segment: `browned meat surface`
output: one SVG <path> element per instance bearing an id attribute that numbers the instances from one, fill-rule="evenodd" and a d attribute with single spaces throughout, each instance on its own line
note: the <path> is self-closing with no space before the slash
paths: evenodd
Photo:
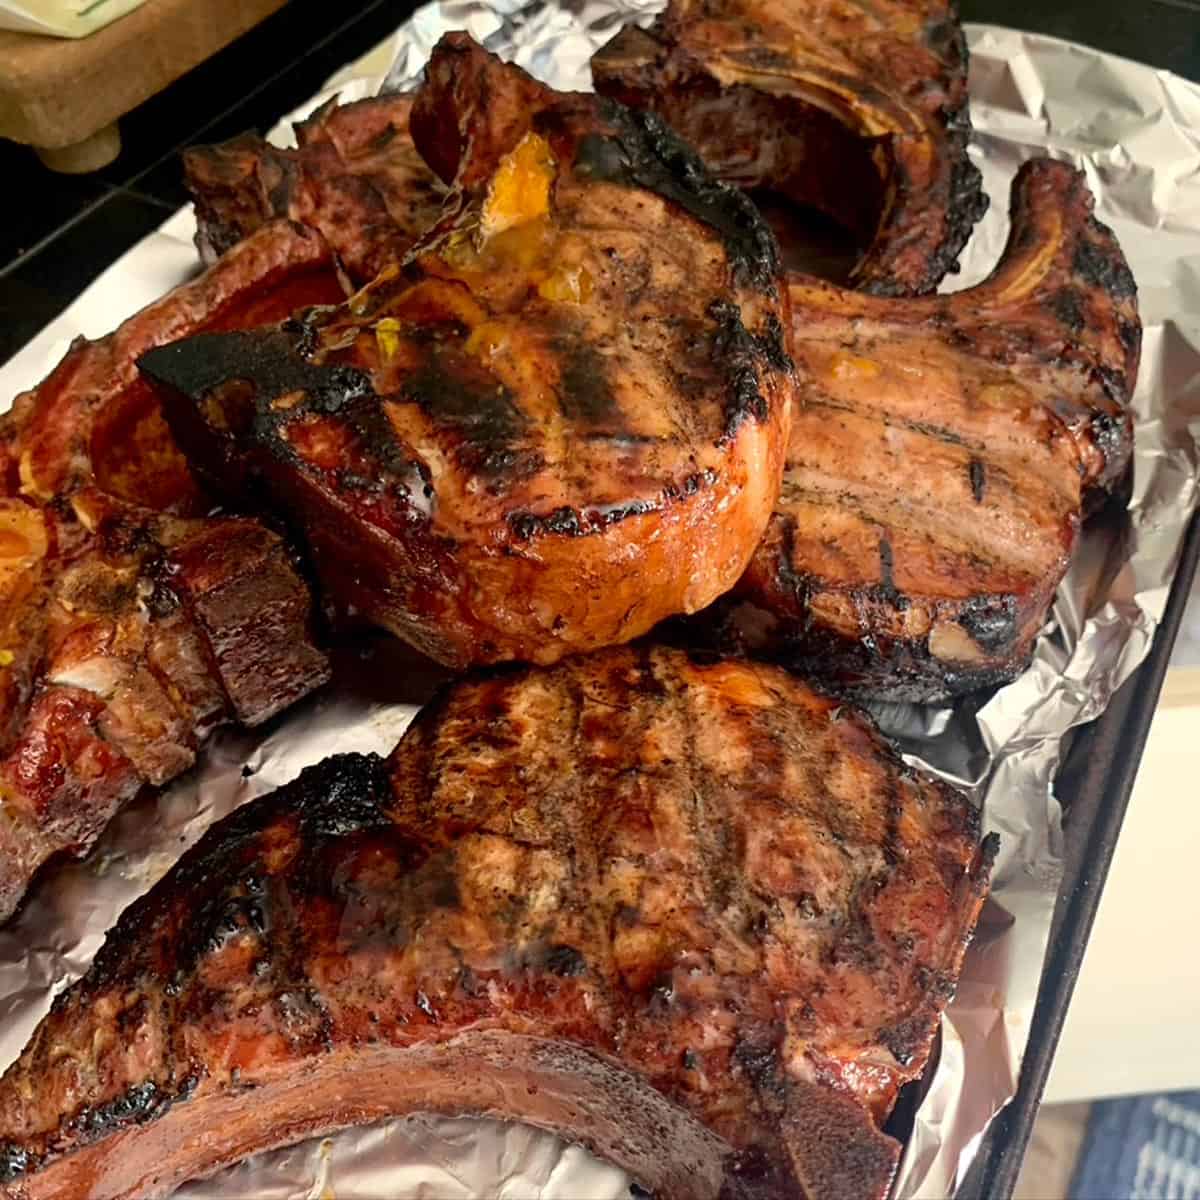
<path id="1" fill-rule="evenodd" d="M 389 759 L 335 757 L 218 825 L 113 929 L 87 976 L 60 997 L 0 1086 L 0 1179 L 18 1200 L 155 1196 L 261 1148 L 410 1111 L 499 1115 L 554 1129 L 624 1167 L 658 1196 L 883 1200 L 899 1147 L 877 1130 L 900 1085 L 920 1074 L 985 892 L 991 844 L 980 844 L 977 814 L 957 792 L 904 766 L 863 719 L 774 668 L 731 662 L 700 665 L 673 651 L 628 646 L 546 667 L 462 680 L 426 709 Z"/>
<path id="2" fill-rule="evenodd" d="M 398 262 L 439 215 L 445 189 L 415 150 L 407 128 L 412 96 L 386 95 L 342 106 L 332 100 L 296 126 L 297 148 L 281 150 L 252 133 L 220 145 L 195 147 L 184 153 L 186 182 L 196 202 L 197 244 L 203 261 L 210 262 L 273 218 L 286 217 L 319 233 L 356 284 L 366 283 L 390 263 Z"/>
<path id="3" fill-rule="evenodd" d="M 812 279 L 792 279 L 793 347 L 802 386 L 780 501 L 763 543 L 737 589 L 731 622 L 745 644 L 844 688 L 895 698 L 935 699 L 1009 679 L 1024 667 L 1070 558 L 1081 516 L 1081 490 L 1110 487 L 1126 473 L 1133 439 L 1128 402 L 1135 380 L 1141 332 L 1132 277 L 1112 234 L 1091 216 L 1092 200 L 1081 174 L 1058 162 L 1037 159 L 1023 167 L 1014 185 L 1010 242 L 992 277 L 978 287 L 952 295 L 896 303 L 842 290 Z"/>
<path id="4" fill-rule="evenodd" d="M 673 0 L 648 32 L 630 25 L 596 55 L 591 66 L 598 92 L 659 113 L 695 147 L 716 175 L 743 187 L 777 193 L 828 214 L 855 232 L 866 251 L 851 275 L 853 286 L 885 296 L 932 292 L 947 271 L 956 270 L 959 252 L 986 206 L 978 172 L 966 156 L 970 125 L 967 101 L 965 44 L 951 0 L 874 0 L 869 4 L 839 0 Z"/>
<path id="5" fill-rule="evenodd" d="M 53 373 L 0 420 L 0 917 L 10 916 L 39 865 L 57 851 L 85 852 L 117 809 L 146 784 L 161 784 L 189 766 L 206 732 L 222 720 L 262 721 L 324 680 L 327 665 L 306 634 L 310 599 L 278 536 L 252 521 L 200 517 L 208 506 L 164 424 L 153 394 L 136 373 L 135 357 L 158 342 L 192 330 L 274 320 L 299 304 L 331 299 L 338 286 L 328 267 L 328 253 L 314 236 L 281 223 L 251 237 L 205 275 L 130 319 L 107 339 L 77 342 Z"/>
<path id="6" fill-rule="evenodd" d="M 79 338 L 53 372 L 35 388 L 16 397 L 9 412 L 0 415 L 0 480 L 4 494 L 42 503 L 98 480 L 103 488 L 128 499 L 182 511 L 198 507 L 198 493 L 183 458 L 163 424 L 154 395 L 139 377 L 136 358 L 155 346 L 197 330 L 252 327 L 286 315 L 301 305 L 336 302 L 342 295 L 330 268 L 328 248 L 320 237 L 282 221 L 261 230 L 201 277 L 175 290 L 126 321 L 112 334 L 93 343 Z"/>
<path id="7" fill-rule="evenodd" d="M 783 342 L 788 313 L 773 236 L 743 195 L 709 179 L 694 156 L 655 120 L 590 96 L 556 94 L 456 34 L 437 47 L 410 122 L 418 149 L 454 188 L 443 219 L 414 249 L 404 267 L 387 270 L 339 310 L 318 311 L 277 331 L 190 339 L 144 356 L 142 369 L 163 387 L 168 419 L 191 458 L 226 496 L 260 498 L 303 532 L 326 594 L 449 666 L 517 658 L 539 662 L 636 637 L 666 616 L 702 609 L 737 581 L 764 530 L 777 495 L 795 382 Z"/>

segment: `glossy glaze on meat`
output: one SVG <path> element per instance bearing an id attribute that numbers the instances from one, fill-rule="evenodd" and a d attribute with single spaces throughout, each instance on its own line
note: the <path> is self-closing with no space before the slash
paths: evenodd
<path id="1" fill-rule="evenodd" d="M 261 721 L 324 681 L 328 668 L 308 634 L 310 597 L 279 537 L 255 521 L 201 517 L 209 506 L 167 430 L 153 394 L 136 373 L 135 358 L 156 343 L 195 330 L 271 320 L 301 304 L 334 298 L 339 291 L 326 250 L 316 237 L 282 223 L 259 231 L 203 276 L 136 315 L 105 340 L 76 342 L 53 373 L 0 418 L 0 918 L 8 918 L 40 864 L 57 851 L 85 852 L 118 808 L 146 784 L 162 784 L 191 765 L 206 733 L 221 720 Z"/>
<path id="2" fill-rule="evenodd" d="M 788 315 L 774 238 L 745 196 L 710 179 L 694 156 L 655 119 L 588 95 L 558 95 L 459 35 L 448 35 L 436 49 L 410 119 L 413 139 L 434 170 L 455 186 L 444 216 L 401 266 L 386 271 L 338 310 L 317 311 L 274 332 L 191 339 L 144 356 L 143 370 L 163 387 L 168 419 L 194 462 L 224 495 L 273 508 L 303 534 L 326 595 L 449 666 L 512 659 L 542 662 L 638 636 L 666 616 L 701 609 L 736 582 L 762 534 L 777 496 L 795 379 L 783 340 Z"/>
<path id="3" fill-rule="evenodd" d="M 333 99 L 294 127 L 297 145 L 294 149 L 279 148 L 250 133 L 220 145 L 194 147 L 184 152 L 185 178 L 196 205 L 197 246 L 204 261 L 210 262 L 268 222 L 285 217 L 318 233 L 355 284 L 367 283 L 389 264 L 399 262 L 440 213 L 445 189 L 414 148 L 409 132 L 410 95 L 384 95 L 341 106 Z"/>
<path id="4" fill-rule="evenodd" d="M 1074 547 L 1086 495 L 1114 487 L 1128 472 L 1133 423 L 1128 404 L 1136 376 L 1141 331 L 1133 279 L 1112 233 L 1091 215 L 1092 199 L 1082 175 L 1063 163 L 1037 159 L 1023 166 L 1013 186 L 1011 238 L 990 279 L 962 293 L 898 302 L 850 292 L 813 279 L 792 278 L 792 344 L 802 388 L 779 505 L 763 542 L 724 614 L 739 643 L 845 689 L 875 696 L 935 700 L 1010 679 L 1025 666 Z"/>
<path id="5" fill-rule="evenodd" d="M 858 289 L 892 297 L 930 292 L 950 270 L 986 205 L 979 173 L 968 158 L 967 50 L 950 0 L 874 0 L 869 5 L 836 0 L 673 0 L 648 31 L 631 24 L 593 58 L 592 69 L 598 92 L 661 114 L 698 152 L 718 177 L 746 188 L 773 192 L 826 213 L 858 235 L 864 250 L 850 281 Z"/>
<path id="6" fill-rule="evenodd" d="M 148 895 L 126 912 L 83 979 L 60 997 L 0 1086 L 0 1174 L 14 1200 L 154 1196 L 264 1147 L 409 1111 L 488 1114 L 531 1121 L 591 1146 L 661 1196 L 883 1200 L 900 1148 L 877 1129 L 902 1083 L 919 1075 L 985 892 L 991 843 L 981 844 L 976 811 L 955 791 L 904 766 L 864 719 L 775 668 L 731 661 L 695 663 L 679 652 L 633 645 L 543 668 L 509 670 L 456 683 L 423 711 L 387 763 L 353 754 L 332 759 L 215 826 Z"/>

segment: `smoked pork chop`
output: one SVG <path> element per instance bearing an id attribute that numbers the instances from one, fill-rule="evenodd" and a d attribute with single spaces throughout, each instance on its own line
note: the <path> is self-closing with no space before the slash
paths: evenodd
<path id="1" fill-rule="evenodd" d="M 391 263 L 399 262 L 440 213 L 445 189 L 417 152 L 409 135 L 410 95 L 384 95 L 341 106 L 333 99 L 294 127 L 298 147 L 284 150 L 251 133 L 219 145 L 192 147 L 183 156 L 187 186 L 194 197 L 197 223 L 196 243 L 204 262 L 210 262 L 265 224 L 282 216 L 318 232 L 356 285 L 366 283 Z"/>
<path id="2" fill-rule="evenodd" d="M 85 852 L 120 806 L 146 784 L 160 785 L 191 765 L 207 731 L 224 720 L 259 723 L 325 680 L 328 668 L 308 635 L 310 597 L 279 537 L 255 521 L 201 516 L 209 507 L 165 427 L 155 397 L 136 372 L 135 358 L 157 342 L 200 328 L 223 328 L 277 318 L 300 304 L 331 300 L 339 292 L 326 249 L 316 236 L 281 222 L 258 231 L 202 277 L 172 292 L 99 341 L 78 340 L 51 375 L 0 417 L 0 921 L 10 916 L 40 864 L 57 851 Z"/>
<path id="3" fill-rule="evenodd" d="M 970 123 L 967 97 L 967 50 L 952 2 L 945 0 L 673 0 L 648 31 L 631 24 L 593 58 L 592 70 L 598 92 L 659 114 L 691 144 L 718 178 L 822 210 L 856 234 L 865 251 L 851 276 L 853 286 L 884 296 L 930 293 L 946 273 L 957 269 L 957 257 L 986 206 L 979 173 L 967 157 Z"/>
<path id="4" fill-rule="evenodd" d="M 1036 159 L 1023 167 L 1013 185 L 1011 234 L 1003 258 L 987 282 L 958 294 L 896 302 L 847 291 L 811 278 L 792 277 L 792 342 L 801 388 L 780 501 L 766 535 L 727 612 L 741 644 L 851 692 L 932 701 L 1010 679 L 1025 666 L 1075 545 L 1084 495 L 1112 487 L 1128 472 L 1133 424 L 1128 405 L 1136 377 L 1141 332 L 1134 282 L 1113 234 L 1091 215 L 1092 199 L 1082 175 L 1064 163 Z"/>
<path id="5" fill-rule="evenodd" d="M 303 533 L 325 594 L 451 667 L 513 658 L 539 662 L 636 637 L 666 616 L 701 609 L 736 583 L 764 530 L 778 492 L 795 380 L 784 343 L 788 312 L 774 238 L 746 197 L 710 179 L 695 156 L 654 118 L 589 95 L 559 95 L 457 34 L 436 47 L 410 118 L 415 144 L 439 176 L 454 185 L 444 216 L 402 265 L 390 269 L 337 310 L 318 310 L 276 331 L 192 338 L 145 355 L 142 370 L 162 386 L 168 419 L 193 463 L 228 497 L 272 507 Z"/>
<path id="6" fill-rule="evenodd" d="M 729 1197 L 883 1200 L 900 1147 L 877 1129 L 902 1084 L 920 1074 L 986 889 L 992 847 L 963 796 L 903 765 L 864 719 L 775 668 L 731 661 L 699 665 L 678 652 L 636 646 L 455 683 L 421 714 L 388 761 L 350 754 L 331 759 L 216 825 L 113 929 L 87 975 L 61 996 L 0 1085 L 0 1185 L 12 1200 L 150 1198 L 263 1148 L 408 1112 L 473 1113 L 523 1120 L 555 1130 L 622 1166 L 663 1200 Z"/>

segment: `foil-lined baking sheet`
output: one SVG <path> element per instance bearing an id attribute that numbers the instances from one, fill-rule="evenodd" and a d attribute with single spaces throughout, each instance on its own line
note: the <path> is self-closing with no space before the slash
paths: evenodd
<path id="1" fill-rule="evenodd" d="M 968 27 L 976 158 L 993 205 L 973 236 L 951 290 L 981 280 L 996 260 L 1007 234 L 1007 188 L 1020 161 L 1041 153 L 1071 160 L 1087 171 L 1101 217 L 1116 230 L 1138 280 L 1146 336 L 1138 388 L 1134 488 L 1126 513 L 1110 513 L 1089 527 L 1029 670 L 1008 688 L 947 710 L 881 705 L 875 715 L 909 754 L 972 793 L 1002 840 L 993 889 L 943 1028 L 939 1059 L 927 1079 L 896 1185 L 897 1200 L 940 1200 L 952 1194 L 990 1119 L 1013 1094 L 1031 1020 L 1061 868 L 1061 819 L 1052 784 L 1072 728 L 1095 717 L 1146 654 L 1163 610 L 1197 492 L 1196 434 L 1200 434 L 1200 89 L 1172 75 L 1062 41 L 990 27 Z M 0 1068 L 11 1062 L 56 994 L 83 971 L 121 909 L 150 886 L 215 818 L 294 777 L 302 767 L 337 751 L 389 751 L 428 692 L 429 677 L 385 646 L 342 667 L 337 685 L 258 733 L 224 731 L 188 778 L 121 815 L 86 862 L 59 866 L 42 877 L 18 919 L 0 931 Z M 544 1132 L 492 1122 L 421 1117 L 358 1130 L 264 1155 L 182 1190 L 192 1200 L 367 1200 L 487 1196 L 604 1200 L 629 1194 L 624 1174 Z M 460 28 L 560 88 L 588 88 L 588 59 L 625 21 L 650 19 L 659 4 L 637 0 L 446 0 L 426 6 L 375 51 L 334 79 L 346 99 L 413 84 L 440 33 Z M 128 253 L 0 372 L 0 403 L 45 374 L 77 333 L 95 336 L 196 269 L 187 209 Z"/>

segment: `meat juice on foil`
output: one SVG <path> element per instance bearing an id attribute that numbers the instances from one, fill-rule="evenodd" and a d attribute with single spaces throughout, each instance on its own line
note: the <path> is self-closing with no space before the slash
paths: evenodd
<path id="1" fill-rule="evenodd" d="M 1086 171 L 1101 219 L 1114 227 L 1137 278 L 1145 335 L 1138 388 L 1134 486 L 1125 521 L 1095 521 L 1086 532 L 1028 671 L 992 696 L 943 709 L 879 705 L 874 715 L 914 763 L 927 766 L 971 793 L 1002 840 L 991 894 L 942 1029 L 940 1057 L 928 1076 L 895 1188 L 896 1200 L 938 1200 L 952 1193 L 991 1118 L 1014 1092 L 1032 1015 L 1061 868 L 1061 818 L 1053 781 L 1073 728 L 1100 715 L 1113 692 L 1145 657 L 1165 604 L 1197 493 L 1196 435 L 1200 432 L 1200 88 L 1169 74 L 1055 39 L 985 26 L 969 26 L 974 156 L 992 201 L 946 291 L 972 284 L 985 277 L 1005 243 L 1008 186 L 1020 162 L 1039 153 L 1070 160 Z M 190 776 L 121 815 L 85 862 L 59 865 L 43 874 L 18 918 L 0 931 L 0 1069 L 12 1062 L 55 995 L 83 972 L 120 910 L 154 883 L 213 820 L 294 777 L 303 766 L 343 750 L 389 752 L 429 691 L 432 677 L 388 647 L 341 666 L 336 685 L 261 731 L 220 733 Z M 542 1131 L 490 1121 L 415 1116 L 258 1156 L 179 1192 L 191 1200 L 375 1200 L 408 1197 L 618 1198 L 629 1194 L 625 1173 Z M 588 59 L 624 22 L 650 19 L 661 5 L 635 0 L 447 1 L 428 5 L 292 117 L 301 117 L 336 90 L 346 99 L 413 85 L 434 42 L 448 29 L 467 29 L 485 45 L 559 88 L 590 88 Z M 95 337 L 196 270 L 191 210 L 182 210 L 121 259 L 0 372 L 0 404 L 45 375 L 77 333 Z M 284 120 L 271 136 L 286 140 L 291 128 Z"/>

